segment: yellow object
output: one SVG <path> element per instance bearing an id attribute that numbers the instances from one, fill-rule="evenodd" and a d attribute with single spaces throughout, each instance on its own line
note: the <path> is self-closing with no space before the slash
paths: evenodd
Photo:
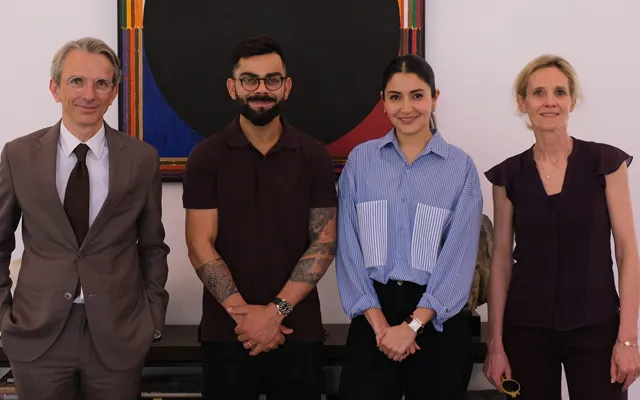
<path id="1" fill-rule="evenodd" d="M 521 388 L 520 383 L 513 379 L 507 379 L 506 377 L 502 377 L 501 382 L 501 388 L 504 393 L 514 398 L 520 394 L 520 390 Z"/>

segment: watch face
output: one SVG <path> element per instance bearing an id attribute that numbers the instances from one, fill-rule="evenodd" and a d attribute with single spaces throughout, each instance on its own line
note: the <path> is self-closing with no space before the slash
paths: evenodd
<path id="1" fill-rule="evenodd" d="M 279 305 L 279 309 L 282 314 L 284 315 L 288 315 L 292 310 L 290 303 L 286 301 L 281 301 Z"/>
<path id="2" fill-rule="evenodd" d="M 421 328 L 421 326 L 417 321 L 413 320 L 409 325 L 417 334 Z"/>

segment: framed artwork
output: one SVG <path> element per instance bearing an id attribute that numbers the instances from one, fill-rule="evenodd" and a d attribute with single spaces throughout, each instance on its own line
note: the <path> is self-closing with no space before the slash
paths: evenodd
<path id="1" fill-rule="evenodd" d="M 230 99 L 225 82 L 232 72 L 231 50 L 245 36 L 268 35 L 279 41 L 285 53 L 287 74 L 294 84 L 289 99 L 282 103 L 282 115 L 289 123 L 324 143 L 333 157 L 336 171 L 340 172 L 350 151 L 359 143 L 383 136 L 393 127 L 384 113 L 380 96 L 382 73 L 387 64 L 397 55 L 411 53 L 425 57 L 424 38 L 425 0 L 326 0 L 311 3 L 298 0 L 282 0 L 276 3 L 259 0 L 239 0 L 235 2 L 219 0 L 118 0 L 118 51 L 122 61 L 123 73 L 119 99 L 119 130 L 155 146 L 162 161 L 160 167 L 165 181 L 181 180 L 186 160 L 191 150 L 198 142 L 224 128 L 239 112 L 239 105 Z"/>

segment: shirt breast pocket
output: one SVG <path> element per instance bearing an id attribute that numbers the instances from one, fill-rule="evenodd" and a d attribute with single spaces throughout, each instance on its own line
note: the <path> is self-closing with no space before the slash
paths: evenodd
<path id="1" fill-rule="evenodd" d="M 434 268 L 441 248 L 444 230 L 451 211 L 447 209 L 435 207 L 420 203 L 418 203 L 415 215 L 411 247 L 411 263 L 413 268 L 432 273 Z"/>
<path id="2" fill-rule="evenodd" d="M 387 259 L 388 225 L 387 200 L 380 200 L 378 201 L 369 201 L 356 204 L 359 237 L 363 255 L 365 267 L 372 267 L 386 264 Z"/>

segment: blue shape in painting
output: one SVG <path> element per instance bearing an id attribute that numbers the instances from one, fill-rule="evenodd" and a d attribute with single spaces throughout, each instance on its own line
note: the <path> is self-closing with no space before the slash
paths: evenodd
<path id="1" fill-rule="evenodd" d="M 143 50 L 143 140 L 156 148 L 161 158 L 183 158 L 188 156 L 195 145 L 204 138 L 183 122 L 165 100 L 157 86 L 147 61 L 146 54 Z"/>

